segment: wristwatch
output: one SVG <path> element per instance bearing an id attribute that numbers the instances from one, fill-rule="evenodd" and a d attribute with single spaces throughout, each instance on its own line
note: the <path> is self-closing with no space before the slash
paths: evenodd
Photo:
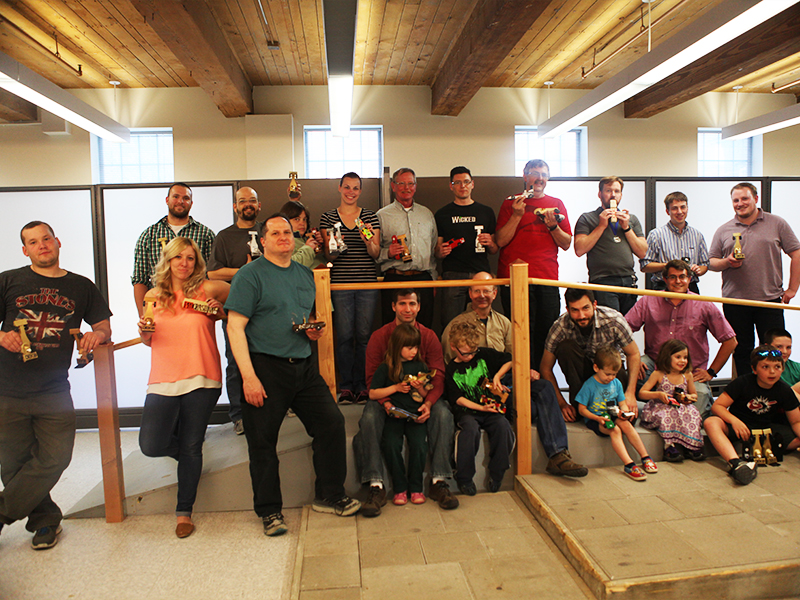
<path id="1" fill-rule="evenodd" d="M 716 371 L 712 368 L 710 367 L 706 369 L 707 371 L 707 372 L 712 379 L 716 377 L 717 375 Z"/>
<path id="2" fill-rule="evenodd" d="M 626 233 L 631 230 L 631 227 L 630 226 L 625 229 L 620 230 L 624 233 Z"/>
<path id="3" fill-rule="evenodd" d="M 559 226 L 557 225 L 553 225 L 552 227 L 548 226 L 548 231 L 552 232 L 553 231 Z"/>

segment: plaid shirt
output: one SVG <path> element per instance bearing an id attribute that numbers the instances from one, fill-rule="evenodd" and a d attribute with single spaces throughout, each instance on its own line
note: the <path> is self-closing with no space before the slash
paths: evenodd
<path id="1" fill-rule="evenodd" d="M 575 323 L 567 313 L 562 314 L 551 327 L 545 345 L 545 350 L 555 354 L 558 345 L 565 340 L 572 340 L 578 342 L 583 348 L 587 358 L 593 360 L 597 349 L 602 346 L 609 345 L 622 349 L 633 341 L 632 331 L 624 316 L 616 310 L 600 306 L 596 306 L 589 337 L 584 337 Z"/>
<path id="2" fill-rule="evenodd" d="M 166 216 L 159 221 L 145 230 L 140 236 L 135 246 L 134 269 L 131 279 L 132 284 L 143 284 L 151 287 L 151 277 L 155 267 L 161 255 L 161 244 L 158 238 L 167 238 L 167 243 L 177 236 L 170 227 Z M 188 238 L 196 242 L 204 259 L 208 263 L 215 237 L 212 230 L 189 217 L 189 221 L 179 232 L 180 236 Z"/>

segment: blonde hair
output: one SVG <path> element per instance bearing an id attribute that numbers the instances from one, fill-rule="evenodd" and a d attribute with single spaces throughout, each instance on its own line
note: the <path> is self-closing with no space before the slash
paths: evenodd
<path id="1" fill-rule="evenodd" d="M 476 323 L 465 321 L 454 323 L 449 333 L 449 340 L 450 344 L 457 347 L 462 344 L 468 345 L 471 349 L 475 349 L 479 346 L 482 337 L 481 332 Z"/>
<path id="2" fill-rule="evenodd" d="M 400 382 L 403 378 L 403 371 L 401 351 L 404 347 L 414 347 L 419 348 L 421 341 L 421 333 L 417 328 L 409 324 L 402 324 L 397 326 L 390 336 L 384 362 L 388 365 L 389 379 L 394 382 Z"/>
<path id="3" fill-rule="evenodd" d="M 152 280 L 157 300 L 160 306 L 170 311 L 174 311 L 175 292 L 172 288 L 172 281 L 170 265 L 172 259 L 176 257 L 187 248 L 191 247 L 195 253 L 195 266 L 191 275 L 183 284 L 183 293 L 186 298 L 193 298 L 205 280 L 206 274 L 206 264 L 197 245 L 193 240 L 183 237 L 176 237 L 168 243 L 162 252 L 156 267 Z"/>

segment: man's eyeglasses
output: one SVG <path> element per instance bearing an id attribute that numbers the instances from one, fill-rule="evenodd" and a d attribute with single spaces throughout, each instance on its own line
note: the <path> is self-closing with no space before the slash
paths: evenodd
<path id="1" fill-rule="evenodd" d="M 780 350 L 774 349 L 769 350 L 763 350 L 756 352 L 756 355 L 761 358 L 771 357 L 776 358 L 782 358 L 782 354 Z"/>
<path id="2" fill-rule="evenodd" d="M 451 185 L 456 186 L 458 186 L 467 187 L 473 183 L 473 181 L 471 180 L 464 180 L 462 181 L 451 181 Z"/>
<path id="3" fill-rule="evenodd" d="M 525 173 L 525 175 L 532 176 L 533 176 L 538 179 L 549 180 L 550 176 L 548 173 L 534 171 L 530 171 Z"/>
<path id="4" fill-rule="evenodd" d="M 666 276 L 667 281 L 672 281 L 679 280 L 684 281 L 690 279 L 689 275 L 683 274 L 677 275 L 671 274 Z"/>

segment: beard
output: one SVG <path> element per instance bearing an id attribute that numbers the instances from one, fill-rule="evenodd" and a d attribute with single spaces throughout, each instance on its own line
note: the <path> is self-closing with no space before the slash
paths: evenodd
<path id="1" fill-rule="evenodd" d="M 181 207 L 173 206 L 168 209 L 169 214 L 176 218 L 180 218 L 181 219 L 187 217 L 191 209 L 187 207 Z"/>

